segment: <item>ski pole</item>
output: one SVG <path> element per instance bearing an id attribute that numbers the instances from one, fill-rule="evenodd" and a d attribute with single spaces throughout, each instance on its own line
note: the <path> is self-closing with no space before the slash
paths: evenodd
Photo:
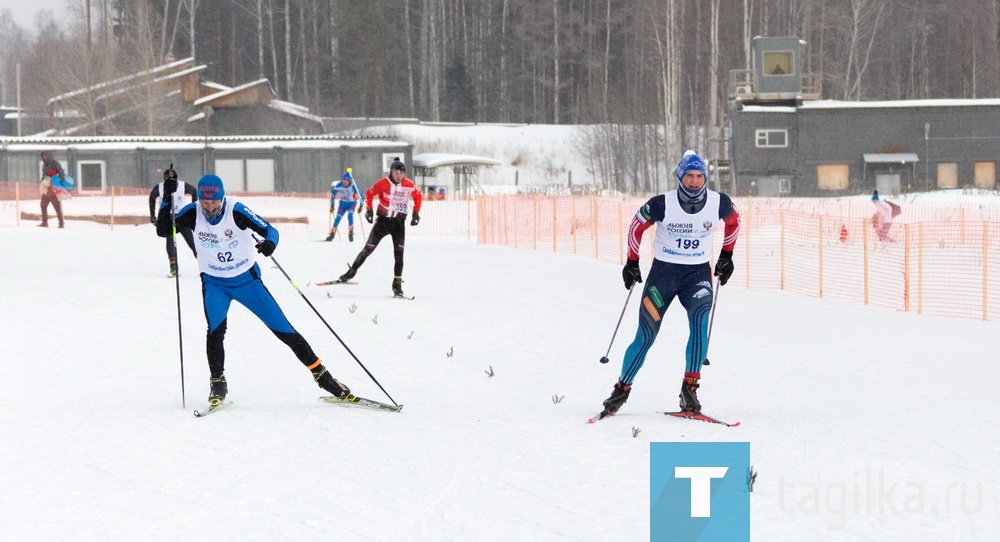
<path id="1" fill-rule="evenodd" d="M 374 376 L 346 344 L 303 293 L 275 258 L 271 255 L 269 257 L 280 271 L 302 298 L 345 349 L 395 406 L 399 406 Z M 254 239 L 259 243 L 261 240 L 254 236 Z"/>
<path id="2" fill-rule="evenodd" d="M 179 280 L 179 271 L 175 276 L 178 328 L 180 369 L 182 396 L 182 408 L 186 408 L 186 399 L 184 369 L 183 344 L 180 291 Z M 171 215 L 171 240 L 174 246 L 175 258 L 175 264 L 180 252 L 177 248 L 176 236 L 177 232 L 173 196 L 171 193 L 169 202 Z M 173 168 L 171 163 L 170 169 Z"/>
<path id="3" fill-rule="evenodd" d="M 717 302 L 721 287 L 719 280 L 717 278 L 715 288 L 713 292 L 713 297 L 712 306 L 710 312 L 710 320 L 708 332 L 706 339 L 706 356 L 703 362 L 703 365 L 710 365 L 709 357 L 707 357 L 707 351 L 711 336 L 714 322 L 714 316 Z"/>
<path id="4" fill-rule="evenodd" d="M 600 358 L 600 363 L 605 364 L 609 362 L 609 358 L 607 357 L 613 344 L 625 312 L 626 310 L 635 285 L 633 282 L 633 286 L 629 288 L 629 292 L 624 305 L 620 316 L 617 323 L 612 337 L 606 355 Z"/>

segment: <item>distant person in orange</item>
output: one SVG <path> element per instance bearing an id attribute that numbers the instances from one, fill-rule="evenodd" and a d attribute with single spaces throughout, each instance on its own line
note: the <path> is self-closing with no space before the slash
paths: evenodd
<path id="1" fill-rule="evenodd" d="M 889 235 L 894 217 L 899 215 L 901 211 L 901 207 L 893 203 L 880 198 L 877 189 L 873 194 L 871 198 L 872 203 L 876 206 L 876 210 L 872 217 L 872 225 L 876 232 L 879 241 L 883 241 L 894 242 L 895 240 Z"/>

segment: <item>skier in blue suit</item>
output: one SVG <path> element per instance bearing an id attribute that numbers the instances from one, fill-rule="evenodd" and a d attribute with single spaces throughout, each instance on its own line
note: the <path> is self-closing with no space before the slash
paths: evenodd
<path id="1" fill-rule="evenodd" d="M 325 241 L 332 241 L 342 218 L 346 212 L 349 225 L 348 237 L 351 243 L 354 238 L 354 221 L 353 212 L 358 202 L 364 198 L 354 181 L 350 167 L 343 175 L 341 181 L 332 183 L 330 193 L 330 213 L 337 213 L 330 232 Z"/>
<path id="2" fill-rule="evenodd" d="M 175 214 L 176 228 L 191 229 L 198 245 L 197 258 L 200 267 L 204 308 L 208 326 L 206 350 L 210 372 L 210 406 L 218 406 L 225 399 L 228 389 L 224 371 L 224 340 L 227 327 L 227 316 L 232 300 L 242 304 L 261 320 L 296 356 L 311 372 L 319 387 L 338 397 L 349 395 L 349 388 L 333 378 L 301 334 L 294 329 L 261 280 L 261 272 L 256 260 L 257 253 L 269 258 L 274 251 L 279 240 L 279 233 L 272 225 L 241 203 L 227 199 L 221 177 L 209 174 L 198 181 L 198 202 L 187 204 Z M 157 234 L 163 238 L 172 234 L 170 205 L 162 205 L 157 218 Z"/>

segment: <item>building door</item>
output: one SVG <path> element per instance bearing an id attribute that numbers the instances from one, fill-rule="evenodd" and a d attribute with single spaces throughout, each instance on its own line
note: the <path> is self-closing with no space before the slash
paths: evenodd
<path id="1" fill-rule="evenodd" d="M 244 164 L 242 159 L 215 159 L 215 174 L 220 177 L 227 192 L 234 191 L 242 191 L 246 190 Z"/>
<path id="2" fill-rule="evenodd" d="M 899 194 L 901 191 L 901 175 L 898 173 L 890 173 L 886 174 L 875 174 L 876 188 L 880 194 L 893 195 Z"/>
<path id="3" fill-rule="evenodd" d="M 247 191 L 258 192 L 273 192 L 275 188 L 274 159 L 248 159 L 246 162 L 246 169 L 247 175 L 246 179 Z"/>

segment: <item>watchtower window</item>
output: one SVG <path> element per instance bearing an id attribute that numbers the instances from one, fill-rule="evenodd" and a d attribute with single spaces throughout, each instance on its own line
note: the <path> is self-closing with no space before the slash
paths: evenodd
<path id="1" fill-rule="evenodd" d="M 786 75 L 795 73 L 795 68 L 793 60 L 794 56 L 792 52 L 766 52 L 763 54 L 764 66 L 764 75 Z"/>

